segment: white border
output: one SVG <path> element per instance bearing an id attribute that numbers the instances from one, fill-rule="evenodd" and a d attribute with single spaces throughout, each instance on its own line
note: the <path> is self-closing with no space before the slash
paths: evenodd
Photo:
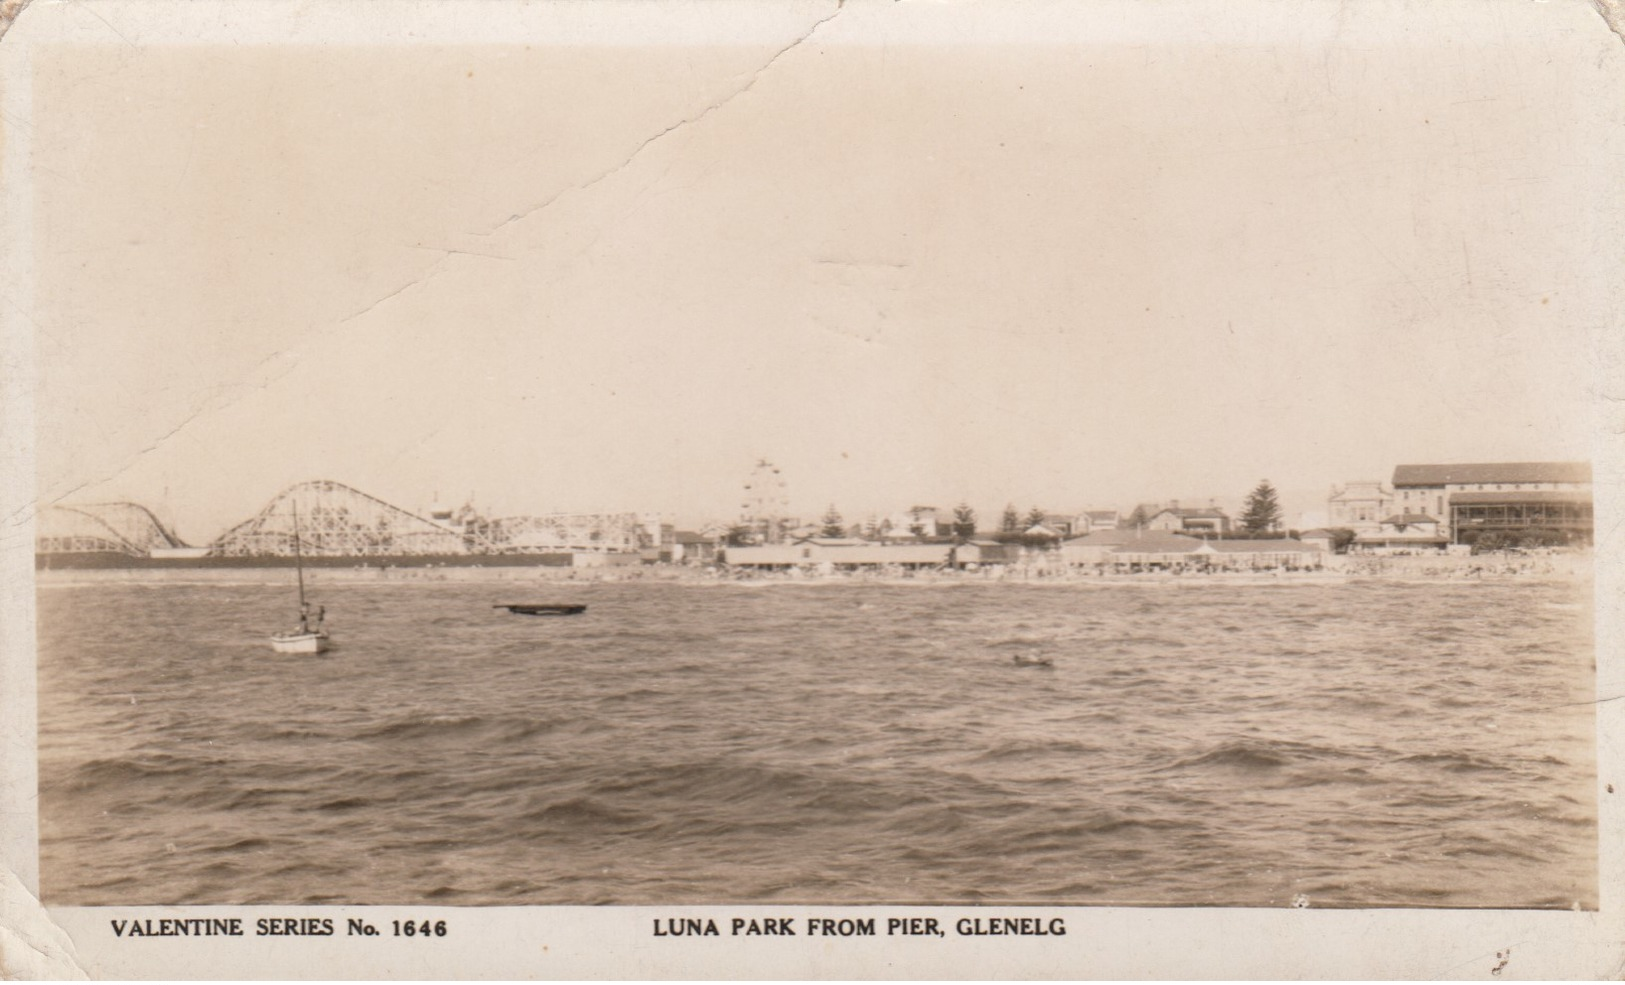
<path id="1" fill-rule="evenodd" d="M 176 0 L 35 0 L 0 44 L 0 231 L 5 246 L 0 274 L 0 455 L 0 587 L 0 797 L 5 888 L 0 897 L 0 949 L 8 976 L 517 978 L 524 977 L 918 978 L 1618 978 L 1625 973 L 1625 863 L 1619 834 L 1625 677 L 1619 654 L 1625 586 L 1618 567 L 1625 454 L 1625 351 L 1619 271 L 1600 261 L 1587 276 L 1610 279 L 1613 302 L 1594 325 L 1598 579 L 1598 801 L 1602 822 L 1600 911 L 1581 913 L 1535 911 L 936 907 L 494 908 L 38 908 L 32 565 L 33 464 L 30 182 L 31 53 L 38 45 L 250 44 L 752 44 L 783 48 L 817 28 L 822 44 L 993 43 L 1406 45 L 1420 43 L 1395 28 L 1421 12 L 1412 4 L 1131 3 L 1115 0 L 1079 6 L 1058 3 L 800 2 L 637 3 L 624 0 L 542 3 L 484 0 L 453 3 Z M 886 917 L 906 912 L 938 916 L 948 927 L 961 916 L 1018 915 L 1065 918 L 1065 938 L 767 938 L 658 939 L 650 931 L 656 918 L 701 914 L 725 921 L 737 915 Z M 321 916 L 382 924 L 405 917 L 448 920 L 445 940 L 366 938 L 118 939 L 111 932 L 112 919 L 181 916 Z M 1461 44 L 1513 43 L 1526 18 L 1597 39 L 1598 59 L 1622 59 L 1625 48 L 1584 0 L 1537 4 L 1448 0 L 1427 7 L 1434 38 L 1452 35 L 1436 25 L 1460 25 Z M 1621 174 L 1623 139 L 1598 137 L 1596 159 L 1580 163 L 1594 174 Z M 1612 255 L 1619 258 L 1621 195 L 1602 198 Z"/>

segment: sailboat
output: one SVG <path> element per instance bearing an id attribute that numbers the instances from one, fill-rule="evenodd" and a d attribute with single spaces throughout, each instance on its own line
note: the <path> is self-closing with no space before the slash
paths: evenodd
<path id="1" fill-rule="evenodd" d="M 297 506 L 293 505 L 294 544 L 299 603 L 299 621 L 296 629 L 272 635 L 271 640 L 274 651 L 279 653 L 318 654 L 327 649 L 329 636 L 322 626 L 325 615 L 325 607 L 318 607 L 313 622 L 310 606 L 306 598 L 303 577 Z"/>

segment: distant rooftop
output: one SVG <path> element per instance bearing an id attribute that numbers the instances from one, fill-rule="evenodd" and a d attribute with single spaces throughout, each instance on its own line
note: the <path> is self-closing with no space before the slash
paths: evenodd
<path id="1" fill-rule="evenodd" d="M 1437 519 L 1425 514 L 1415 514 L 1407 513 L 1390 516 L 1380 522 L 1385 524 L 1402 525 L 1430 524 L 1439 523 Z"/>
<path id="2" fill-rule="evenodd" d="M 1564 503 L 1589 504 L 1592 500 L 1591 494 L 1583 491 L 1543 490 L 1515 491 L 1455 493 L 1451 496 L 1451 505 L 1490 505 L 1544 503 Z"/>
<path id="3" fill-rule="evenodd" d="M 1489 463 L 1442 465 L 1396 465 L 1392 486 L 1437 486 L 1457 484 L 1566 482 L 1571 483 L 1587 483 L 1592 481 L 1592 470 L 1589 462 L 1546 462 L 1542 463 Z"/>
<path id="4" fill-rule="evenodd" d="M 1206 542 L 1209 549 L 1219 553 L 1311 553 L 1318 551 L 1317 547 L 1303 543 L 1302 540 L 1261 538 L 1261 539 L 1227 540 L 1215 540 Z"/>
<path id="5" fill-rule="evenodd" d="M 1136 531 L 1128 531 L 1133 535 L 1121 540 L 1113 553 L 1130 554 L 1188 553 L 1199 549 L 1205 542 L 1200 539 L 1162 531 L 1151 530 L 1142 532 Z M 1098 534 L 1093 534 L 1087 537 L 1070 543 L 1092 546 L 1093 539 Z"/>

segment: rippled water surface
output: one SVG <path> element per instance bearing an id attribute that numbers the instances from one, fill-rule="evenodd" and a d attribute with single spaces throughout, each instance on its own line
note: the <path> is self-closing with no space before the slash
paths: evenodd
<path id="1" fill-rule="evenodd" d="M 264 636 L 288 620 L 287 586 L 149 584 L 43 588 L 40 595 L 41 849 L 45 900 L 59 904 L 322 902 L 389 903 L 1049 902 L 1283 905 L 1301 893 L 1314 905 L 1594 906 L 1596 852 L 1590 606 L 1571 586 L 1544 583 L 1410 584 L 1377 581 L 1336 585 L 775 585 L 587 584 L 541 590 L 489 584 L 335 584 L 321 587 L 338 647 L 322 657 L 272 655 Z M 591 608 L 580 618 L 524 618 L 490 608 L 497 601 L 582 601 Z M 1053 668 L 1015 666 L 1016 654 L 1051 656 Z"/>

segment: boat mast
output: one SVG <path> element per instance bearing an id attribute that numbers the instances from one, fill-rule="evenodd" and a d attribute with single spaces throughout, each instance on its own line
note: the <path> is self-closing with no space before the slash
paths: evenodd
<path id="1" fill-rule="evenodd" d="M 296 563 L 296 573 L 298 582 L 299 600 L 302 612 L 306 603 L 302 571 L 302 561 L 297 510 L 297 504 L 295 501 L 293 509 L 294 544 Z"/>

